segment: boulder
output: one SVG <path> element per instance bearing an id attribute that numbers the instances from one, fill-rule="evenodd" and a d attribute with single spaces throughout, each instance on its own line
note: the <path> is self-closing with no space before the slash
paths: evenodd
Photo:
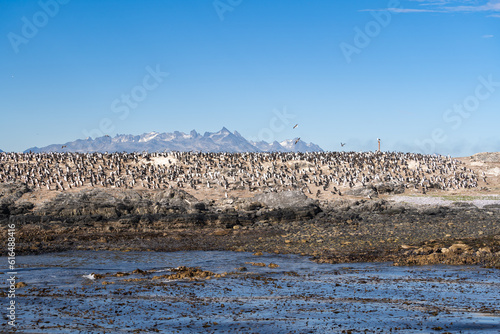
<path id="1" fill-rule="evenodd" d="M 26 193 L 30 191 L 26 185 L 22 183 L 0 183 L 0 215 L 5 215 L 22 213 L 32 208 L 34 206 L 30 203 L 23 203 L 19 209 L 14 203 Z"/>
<path id="2" fill-rule="evenodd" d="M 202 211 L 206 211 L 207 209 L 207 207 L 205 203 L 203 202 L 196 202 L 192 204 L 192 208 L 196 210 Z"/>
<path id="3" fill-rule="evenodd" d="M 371 186 L 376 190 L 378 194 L 400 194 L 404 193 L 405 189 L 405 185 L 402 183 L 394 181 L 389 181 L 385 182 L 373 183 Z"/>
<path id="4" fill-rule="evenodd" d="M 14 201 L 18 199 L 24 194 L 30 191 L 26 184 L 20 183 L 0 183 L 0 202 L 3 201 Z"/>
<path id="5" fill-rule="evenodd" d="M 369 198 L 373 198 L 378 197 L 378 193 L 377 192 L 373 187 L 369 186 L 357 186 L 350 189 L 345 192 L 346 195 L 361 197 Z"/>

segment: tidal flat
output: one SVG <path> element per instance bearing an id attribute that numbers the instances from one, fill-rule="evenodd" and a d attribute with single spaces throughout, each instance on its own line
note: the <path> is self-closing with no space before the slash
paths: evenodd
<path id="1" fill-rule="evenodd" d="M 413 333 L 498 333 L 500 329 L 500 311 L 499 307 L 500 283 L 500 270 L 476 266 L 394 266 L 390 263 L 366 263 L 320 264 L 300 255 L 218 251 L 192 251 L 170 252 L 71 251 L 65 252 L 17 257 L 17 281 L 27 285 L 16 290 L 17 318 L 17 333 L 300 333 L 398 332 Z M 3 333 L 9 330 L 5 321 L 0 329 Z M 7 289 L 6 283 L 2 282 L 2 296 Z M 3 264 L 1 272 L 8 271 Z"/>

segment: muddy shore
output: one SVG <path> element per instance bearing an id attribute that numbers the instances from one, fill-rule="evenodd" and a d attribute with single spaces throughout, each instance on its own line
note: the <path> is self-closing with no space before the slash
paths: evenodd
<path id="1" fill-rule="evenodd" d="M 416 204 L 409 201 L 394 200 L 390 196 L 374 199 L 347 198 L 334 201 L 322 201 L 312 200 L 299 191 L 260 194 L 250 198 L 229 198 L 201 201 L 181 190 L 142 191 L 109 189 L 95 189 L 69 193 L 60 193 L 45 201 L 30 201 L 30 197 L 35 197 L 25 185 L 4 183 L 0 187 L 0 217 L 3 249 L 7 249 L 8 224 L 15 224 L 16 254 L 38 254 L 72 250 L 168 251 L 195 250 L 223 250 L 299 254 L 309 256 L 315 261 L 326 263 L 391 261 L 396 265 L 453 264 L 477 264 L 492 268 L 500 268 L 500 205 L 495 202 L 479 207 L 467 201 L 451 201 L 445 204 L 439 201 L 434 204 Z"/>
<path id="2" fill-rule="evenodd" d="M 71 251 L 30 256 L 19 256 L 18 287 L 16 304 L 22 307 L 23 313 L 18 322 L 17 332 L 28 333 L 195 333 L 416 333 L 497 333 L 500 328 L 498 302 L 500 283 L 497 269 L 480 268 L 476 266 L 393 266 L 389 263 L 317 264 L 302 256 L 263 253 L 204 251 L 169 252 Z M 0 325 L 0 332 L 8 332 L 8 327 L 6 321 Z M 1 294 L 6 297 L 6 289 L 2 289 Z"/>

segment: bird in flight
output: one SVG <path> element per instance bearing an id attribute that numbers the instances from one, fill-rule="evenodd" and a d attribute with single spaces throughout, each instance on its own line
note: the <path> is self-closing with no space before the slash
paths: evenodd
<path id="1" fill-rule="evenodd" d="M 297 124 L 292 128 L 294 129 L 298 127 L 298 124 Z"/>
<path id="2" fill-rule="evenodd" d="M 296 144 L 300 141 L 300 137 L 296 139 L 294 143 L 295 144 Z"/>
<path id="3" fill-rule="evenodd" d="M 60 148 L 66 148 L 68 146 L 64 145 Z"/>
<path id="4" fill-rule="evenodd" d="M 341 143 L 341 147 L 343 147 L 347 144 L 346 143 L 342 143 L 341 141 L 340 145 Z"/>

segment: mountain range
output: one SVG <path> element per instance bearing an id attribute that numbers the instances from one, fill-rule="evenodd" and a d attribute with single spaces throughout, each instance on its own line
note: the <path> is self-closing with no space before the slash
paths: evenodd
<path id="1" fill-rule="evenodd" d="M 202 135 L 193 130 L 188 134 L 177 131 L 170 133 L 151 132 L 140 135 L 127 135 L 119 134 L 114 137 L 106 136 L 95 138 L 80 139 L 62 144 L 54 144 L 40 148 L 34 147 L 27 149 L 24 153 L 31 152 L 37 153 L 44 152 L 77 152 L 81 153 L 94 152 L 137 152 L 190 151 L 213 152 L 312 152 L 323 151 L 318 145 L 311 143 L 306 143 L 300 140 L 296 143 L 296 139 L 279 142 L 275 141 L 271 143 L 263 141 L 255 142 L 247 140 L 236 131 L 232 133 L 224 127 L 219 132 L 206 132 Z"/>

